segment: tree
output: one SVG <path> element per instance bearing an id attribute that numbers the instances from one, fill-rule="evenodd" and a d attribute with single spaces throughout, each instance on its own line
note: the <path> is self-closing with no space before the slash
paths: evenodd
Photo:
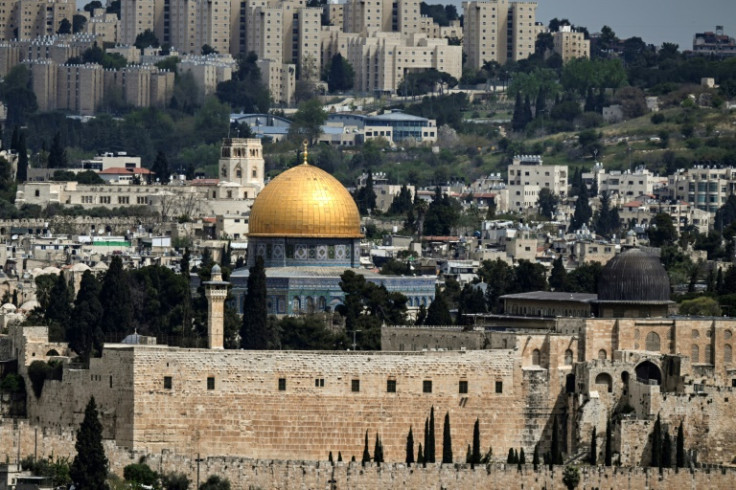
<path id="1" fill-rule="evenodd" d="M 668 431 L 664 431 L 664 434 L 662 446 L 662 460 L 661 467 L 666 468 L 672 468 L 672 462 L 671 458 L 672 454 L 672 444 L 671 437 Z"/>
<path id="2" fill-rule="evenodd" d="M 536 470 L 537 472 L 540 461 L 539 456 L 539 448 L 537 443 L 534 448 L 533 458 L 532 462 L 534 470 L 535 472 Z"/>
<path id="3" fill-rule="evenodd" d="M 80 284 L 80 288 L 74 303 L 73 317 L 74 321 L 70 323 L 67 333 L 68 344 L 79 356 L 83 363 L 87 363 L 90 357 L 99 355 L 102 351 L 104 337 L 102 332 L 101 323 L 104 311 L 100 299 L 100 285 L 96 277 L 89 270 L 84 272 Z"/>
<path id="4" fill-rule="evenodd" d="M 72 19 L 72 32 L 77 33 L 82 32 L 85 28 L 87 24 L 87 18 L 83 15 L 75 14 Z"/>
<path id="5" fill-rule="evenodd" d="M 559 199 L 549 188 L 545 187 L 540 190 L 537 204 L 540 214 L 549 220 L 551 220 L 559 202 Z"/>
<path id="6" fill-rule="evenodd" d="M 453 461 L 453 457 L 451 435 L 449 412 L 448 410 L 445 417 L 443 428 L 443 451 L 442 464 L 451 464 Z"/>
<path id="7" fill-rule="evenodd" d="M 151 169 L 155 174 L 157 180 L 162 184 L 167 184 L 169 181 L 170 173 L 168 161 L 166 155 L 163 151 L 159 150 L 157 153 L 156 158 L 153 164 Z"/>
<path id="8" fill-rule="evenodd" d="M 208 44 L 203 44 L 201 48 L 201 53 L 204 57 L 205 56 L 212 54 L 218 54 L 217 50 L 216 50 L 211 46 Z"/>
<path id="9" fill-rule="evenodd" d="M 651 454 L 650 467 L 661 467 L 662 463 L 662 432 L 660 415 L 658 413 L 650 439 L 651 447 Z"/>
<path id="10" fill-rule="evenodd" d="M 289 133 L 292 140 L 296 140 L 299 142 L 303 139 L 307 140 L 310 146 L 315 145 L 322 132 L 321 126 L 327 121 L 327 114 L 324 110 L 321 102 L 317 98 L 300 103 L 298 109 L 294 115 L 292 124 L 289 129 Z"/>
<path id="11" fill-rule="evenodd" d="M 93 0 L 83 6 L 83 10 L 92 14 L 95 9 L 99 9 L 104 8 L 102 2 L 98 0 Z"/>
<path id="12" fill-rule="evenodd" d="M 526 460 L 525 453 L 523 448 L 521 448 L 519 452 L 518 461 L 518 462 L 520 465 L 524 465 L 526 464 Z"/>
<path id="13" fill-rule="evenodd" d="M 164 490 L 188 490 L 189 488 L 190 482 L 186 475 L 182 473 L 166 473 L 161 476 L 162 483 Z"/>
<path id="14" fill-rule="evenodd" d="M 414 440 L 413 436 L 412 427 L 410 426 L 409 432 L 407 436 L 406 449 L 406 456 L 405 461 L 409 467 L 415 462 L 414 455 Z"/>
<path id="15" fill-rule="evenodd" d="M 596 233 L 610 238 L 614 234 L 618 232 L 621 227 L 621 222 L 618 210 L 618 208 L 610 209 L 610 199 L 607 192 L 603 192 L 601 199 L 601 205 L 599 211 L 595 214 L 593 227 Z"/>
<path id="16" fill-rule="evenodd" d="M 427 317 L 424 322 L 425 325 L 452 325 L 452 318 L 448 306 L 442 293 L 438 288 L 436 288 L 434 300 L 431 303 L 427 312 Z"/>
<path id="17" fill-rule="evenodd" d="M 705 296 L 702 296 L 688 300 L 683 300 L 678 311 L 680 315 L 697 316 L 715 316 L 717 317 L 722 315 L 722 311 L 718 301 L 713 298 Z"/>
<path id="18" fill-rule="evenodd" d="M 113 256 L 108 269 L 103 279 L 101 290 L 100 299 L 103 309 L 103 318 L 101 325 L 105 334 L 114 334 L 119 337 L 132 330 L 133 320 L 133 311 L 128 276 L 123 266 L 120 256 Z"/>
<path id="19" fill-rule="evenodd" d="M 685 466 L 684 436 L 683 423 L 681 422 L 678 429 L 676 440 L 676 468 L 684 468 Z"/>
<path id="20" fill-rule="evenodd" d="M 648 236 L 650 241 L 650 245 L 654 247 L 660 247 L 673 244 L 677 240 L 678 234 L 673 222 L 672 217 L 667 213 L 658 213 L 652 220 L 648 232 Z"/>
<path id="21" fill-rule="evenodd" d="M 332 58 L 327 68 L 327 75 L 326 80 L 328 84 L 328 90 L 331 92 L 349 90 L 353 88 L 354 78 L 354 71 L 350 63 L 345 60 L 340 53 L 336 53 Z"/>
<path id="22" fill-rule="evenodd" d="M 418 447 L 417 460 L 417 464 L 423 464 L 423 466 L 426 462 L 423 452 L 423 447 L 421 443 L 420 443 Z M 425 423 L 425 427 L 426 429 L 426 425 Z"/>
<path id="23" fill-rule="evenodd" d="M 195 128 L 207 144 L 218 144 L 223 138 L 227 136 L 229 129 L 229 120 L 231 109 L 227 104 L 219 101 L 217 97 L 211 96 L 206 98 L 200 110 L 195 113 Z"/>
<path id="24" fill-rule="evenodd" d="M 231 490 L 231 485 L 228 479 L 215 475 L 211 475 L 203 484 L 201 484 L 198 490 Z"/>
<path id="25" fill-rule="evenodd" d="M 72 25 L 70 21 L 66 18 L 63 18 L 60 23 L 57 32 L 57 34 L 71 34 L 72 32 Z"/>
<path id="26" fill-rule="evenodd" d="M 139 50 L 142 50 L 149 47 L 159 47 L 159 41 L 151 29 L 147 29 L 143 32 L 139 33 L 136 37 L 134 44 Z"/>
<path id="27" fill-rule="evenodd" d="M 592 210 L 589 203 L 587 192 L 581 192 L 577 197 L 573 216 L 570 224 L 569 231 L 573 232 L 576 231 L 588 223 L 592 216 Z"/>
<path id="28" fill-rule="evenodd" d="M 563 482 L 569 490 L 575 489 L 579 483 L 580 479 L 579 470 L 575 465 L 569 465 L 565 467 L 563 474 Z"/>
<path id="29" fill-rule="evenodd" d="M 393 215 L 405 215 L 412 209 L 413 205 L 412 196 L 406 184 L 403 184 L 399 193 L 393 199 L 388 211 L 388 214 Z"/>
<path id="30" fill-rule="evenodd" d="M 72 294 L 69 290 L 67 281 L 61 272 L 57 277 L 49 296 L 49 303 L 45 313 L 46 319 L 51 328 L 49 334 L 51 338 L 58 340 L 64 339 L 66 331 L 69 326 L 71 319 L 71 300 Z"/>
<path id="31" fill-rule="evenodd" d="M 473 440 L 471 458 L 471 464 L 480 464 L 481 459 L 480 446 L 480 438 L 479 423 L 479 419 L 476 419 L 474 426 L 473 435 Z"/>
<path id="32" fill-rule="evenodd" d="M 553 419 L 552 437 L 551 441 L 550 458 L 550 463 L 554 465 L 559 465 L 563 464 L 562 451 L 560 446 L 559 437 L 559 431 L 557 419 L 556 414 Z"/>
<path id="33" fill-rule="evenodd" d="M 524 116 L 524 109 L 521 92 L 519 90 L 516 95 L 514 110 L 511 123 L 513 131 L 522 131 L 525 127 L 527 123 Z"/>
<path id="34" fill-rule="evenodd" d="M 241 347 L 247 349 L 268 349 L 272 341 L 268 335 L 266 277 L 264 263 L 262 256 L 257 256 L 254 265 L 250 268 L 247 283 L 247 292 L 244 300 L 243 311 L 243 322 L 241 330 Z"/>
<path id="35" fill-rule="evenodd" d="M 384 462 L 383 449 L 382 443 L 377 432 L 376 437 L 374 451 L 374 456 L 373 458 L 375 463 L 379 464 Z"/>
<path id="36" fill-rule="evenodd" d="M 356 190 L 354 198 L 359 211 L 361 215 L 367 215 L 372 210 L 376 210 L 376 194 L 373 188 L 373 178 L 371 169 L 368 169 L 366 181 L 365 185 Z"/>
<path id="37" fill-rule="evenodd" d="M 370 462 L 371 458 L 369 451 L 368 440 L 368 432 L 367 429 L 365 435 L 364 448 L 361 462 L 364 466 L 366 462 Z"/>
<path id="38" fill-rule="evenodd" d="M 513 448 L 509 448 L 508 454 L 507 457 L 507 464 L 511 465 L 512 464 L 516 464 L 517 462 L 516 454 Z"/>
<path id="39" fill-rule="evenodd" d="M 589 459 L 590 464 L 595 465 L 597 464 L 597 458 L 598 460 L 597 451 L 597 429 L 594 425 L 592 432 Z"/>
<path id="40" fill-rule="evenodd" d="M 613 447 L 612 432 L 612 428 L 610 419 L 608 419 L 606 425 L 606 437 L 604 457 L 604 462 L 605 466 L 612 466 L 612 451 Z"/>
<path id="41" fill-rule="evenodd" d="M 561 291 L 565 290 L 566 285 L 567 281 L 567 273 L 563 262 L 561 254 L 553 261 L 551 270 L 549 278 L 549 285 L 552 290 L 557 291 Z"/>
<path id="42" fill-rule="evenodd" d="M 151 486 L 157 483 L 158 478 L 158 474 L 154 471 L 145 463 L 138 463 L 125 466 L 123 470 L 123 475 L 126 481 L 134 484 L 134 488 L 140 488 L 141 485 Z"/>
<path id="43" fill-rule="evenodd" d="M 53 138 L 48 157 L 48 168 L 66 168 L 68 165 L 66 150 L 64 146 L 62 145 L 60 132 L 57 131 Z"/>
<path id="44" fill-rule="evenodd" d="M 102 426 L 98 417 L 98 413 L 94 397 L 91 397 L 86 407 L 84 418 L 77 433 L 77 438 L 75 446 L 77 453 L 70 469 L 71 479 L 80 490 L 104 489 L 108 488 L 106 483 L 108 462 L 102 443 Z"/>

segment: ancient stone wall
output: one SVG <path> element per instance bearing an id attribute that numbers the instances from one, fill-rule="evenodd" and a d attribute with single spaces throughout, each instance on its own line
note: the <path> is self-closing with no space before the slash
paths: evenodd
<path id="1" fill-rule="evenodd" d="M 484 331 L 463 331 L 461 327 L 413 327 L 393 326 L 381 328 L 381 350 L 386 351 L 417 351 L 441 348 L 445 350 L 477 350 L 487 348 Z"/>

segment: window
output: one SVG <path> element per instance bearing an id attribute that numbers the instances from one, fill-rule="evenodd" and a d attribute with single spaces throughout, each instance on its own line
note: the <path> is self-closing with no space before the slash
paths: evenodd
<path id="1" fill-rule="evenodd" d="M 396 391 L 396 380 L 387 380 L 387 392 L 391 393 L 395 393 Z"/>
<path id="2" fill-rule="evenodd" d="M 215 378 L 213 377 L 208 377 L 207 380 L 207 389 L 210 390 L 214 390 L 215 388 Z"/>
<path id="3" fill-rule="evenodd" d="M 424 380 L 423 383 L 423 392 L 426 393 L 432 393 L 432 381 L 430 380 Z"/>
<path id="4" fill-rule="evenodd" d="M 532 365 L 539 366 L 540 364 L 540 352 L 538 349 L 534 349 L 532 353 Z"/>
<path id="5" fill-rule="evenodd" d="M 164 379 L 164 389 L 172 389 L 172 377 L 170 376 L 165 376 Z"/>
<path id="6" fill-rule="evenodd" d="M 359 392 L 360 390 L 360 380 L 355 379 L 351 381 L 351 391 L 354 392 Z"/>
<path id="7" fill-rule="evenodd" d="M 317 378 L 319 379 L 315 379 L 315 387 L 324 387 L 324 379 L 322 378 Z"/>
<path id="8" fill-rule="evenodd" d="M 278 390 L 281 391 L 285 391 L 286 389 L 286 379 L 284 378 L 279 378 L 278 381 Z"/>
<path id="9" fill-rule="evenodd" d="M 468 392 L 468 384 L 467 380 L 460 380 L 459 383 L 459 393 L 462 394 L 467 394 Z"/>
<path id="10" fill-rule="evenodd" d="M 502 393 L 503 391 L 503 382 L 501 381 L 496 381 L 495 384 L 495 392 L 498 393 Z"/>

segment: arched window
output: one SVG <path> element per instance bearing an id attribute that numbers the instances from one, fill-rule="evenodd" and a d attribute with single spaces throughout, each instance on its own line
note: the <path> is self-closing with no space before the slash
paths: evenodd
<path id="1" fill-rule="evenodd" d="M 712 352 L 712 348 L 710 344 L 705 345 L 704 354 L 704 358 L 703 362 L 707 364 L 713 364 Z"/>
<path id="2" fill-rule="evenodd" d="M 307 313 L 312 314 L 315 312 L 315 304 L 314 300 L 311 296 L 306 298 Z"/>
<path id="3" fill-rule="evenodd" d="M 321 296 L 319 299 L 318 304 L 318 309 L 321 311 L 325 311 L 326 307 L 326 301 L 325 297 Z"/>
<path id="4" fill-rule="evenodd" d="M 536 366 L 540 365 L 540 352 L 538 349 L 534 349 L 532 353 L 532 365 Z"/>
<path id="5" fill-rule="evenodd" d="M 296 297 L 293 298 L 292 309 L 292 313 L 296 314 L 300 313 L 301 307 L 301 303 L 300 298 Z"/>
<path id="6" fill-rule="evenodd" d="M 731 363 L 732 361 L 732 349 L 731 345 L 727 344 L 724 347 L 724 353 L 723 357 L 724 359 L 724 363 Z"/>
<path id="7" fill-rule="evenodd" d="M 607 373 L 601 373 L 596 376 L 595 380 L 595 384 L 600 386 L 603 388 L 599 388 L 599 392 L 605 389 L 606 392 L 611 393 L 612 391 L 612 377 Z"/>
<path id="8" fill-rule="evenodd" d="M 573 364 L 573 354 L 572 350 L 568 349 L 565 351 L 564 358 L 564 364 L 569 366 Z"/>
<path id="9" fill-rule="evenodd" d="M 655 332 L 648 332 L 646 339 L 646 351 L 660 351 L 660 339 L 659 335 Z"/>
<path id="10" fill-rule="evenodd" d="M 607 353 L 605 349 L 601 349 L 598 353 L 598 359 L 601 360 L 606 360 L 607 358 Z"/>
<path id="11" fill-rule="evenodd" d="M 699 349 L 698 345 L 692 345 L 691 352 L 691 363 L 698 363 L 700 362 L 699 353 Z"/>

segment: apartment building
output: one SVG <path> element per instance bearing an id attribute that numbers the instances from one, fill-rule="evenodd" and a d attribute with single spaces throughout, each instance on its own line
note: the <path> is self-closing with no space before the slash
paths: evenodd
<path id="1" fill-rule="evenodd" d="M 463 34 L 463 51 L 467 58 L 466 62 L 468 67 L 478 70 L 488 61 L 495 61 L 504 65 L 508 60 L 517 61 L 526 58 L 534 52 L 536 37 L 545 28 L 536 22 L 537 2 L 510 2 L 506 0 L 481 1 L 463 2 L 464 19 Z"/>
<path id="2" fill-rule="evenodd" d="M 237 70 L 237 63 L 229 54 L 217 55 L 197 56 L 193 55 L 184 57 L 179 65 L 179 69 L 180 73 L 190 72 L 200 90 L 199 95 L 200 101 L 203 101 L 205 97 L 215 92 L 218 83 L 231 80 L 233 72 Z"/>
<path id="3" fill-rule="evenodd" d="M 170 98 L 173 91 L 174 73 L 148 65 L 136 65 L 117 70 L 104 70 L 101 65 L 93 64 L 74 65 L 58 64 L 51 60 L 39 59 L 26 61 L 31 71 L 32 87 L 41 111 L 64 109 L 80 115 L 93 115 L 101 104 L 105 90 L 117 89 L 121 91 L 125 102 L 138 107 L 163 106 Z"/>
<path id="4" fill-rule="evenodd" d="M 120 41 L 124 44 L 134 44 L 137 36 L 147 30 L 150 30 L 155 33 L 161 42 L 165 42 L 164 21 L 164 15 L 165 0 L 121 0 L 120 31 Z"/>
<path id="5" fill-rule="evenodd" d="M 736 189 L 736 169 L 731 167 L 719 168 L 699 165 L 687 170 L 679 170 L 668 178 L 669 195 L 671 199 L 688 203 L 698 209 L 714 213 L 724 204 L 728 198 Z"/>
<path id="6" fill-rule="evenodd" d="M 15 21 L 5 22 L 7 27 L 14 26 L 3 34 L 5 39 L 32 39 L 42 36 L 54 35 L 59 29 L 61 22 L 65 19 L 71 23 L 76 7 L 74 0 L 19 0 L 16 7 L 10 7 L 10 15 L 17 13 Z"/>
<path id="7" fill-rule="evenodd" d="M 422 19 L 420 12 L 420 0 L 348 0 L 343 9 L 343 28 L 344 32 L 362 33 L 366 34 L 377 31 L 411 33 L 421 31 Z"/>
<path id="8" fill-rule="evenodd" d="M 85 32 L 95 36 L 99 42 L 115 44 L 119 42 L 119 21 L 118 16 L 114 13 L 109 13 L 103 8 L 99 8 L 93 10 L 90 16 L 86 11 L 78 11 L 76 15 L 82 15 L 87 17 L 87 23 L 85 27 Z"/>
<path id="9" fill-rule="evenodd" d="M 292 105 L 294 100 L 296 77 L 296 65 L 292 64 L 286 64 L 267 59 L 265 60 L 257 60 L 256 63 L 260 70 L 263 83 L 268 87 L 271 97 L 275 103 L 283 105 Z"/>
<path id="10" fill-rule="evenodd" d="M 515 211 L 520 212 L 537 207 L 538 203 L 539 193 L 543 188 L 548 188 L 554 195 L 563 198 L 567 195 L 568 179 L 568 167 L 564 165 L 543 165 L 542 157 L 538 155 L 520 155 L 514 157 L 512 163 L 508 168 L 509 209 Z"/>
<path id="11" fill-rule="evenodd" d="M 552 33 L 554 44 L 554 52 L 558 54 L 562 58 L 563 64 L 572 59 L 579 58 L 590 58 L 590 41 L 586 40 L 583 32 L 577 32 L 572 30 L 571 26 L 567 25 L 563 25 L 558 32 Z"/>
<path id="12" fill-rule="evenodd" d="M 86 50 L 93 46 L 96 40 L 95 36 L 83 33 L 71 35 L 61 35 L 45 36 L 33 39 L 7 41 L 0 43 L 0 76 L 7 75 L 12 67 L 22 62 L 30 60 L 49 60 L 61 65 L 71 57 L 79 56 Z"/>
<path id="13" fill-rule="evenodd" d="M 592 187 L 595 182 L 599 195 L 606 193 L 614 199 L 618 196 L 619 200 L 627 201 L 638 196 L 646 195 L 650 196 L 660 189 L 667 186 L 668 181 L 667 177 L 660 176 L 643 167 L 639 167 L 632 171 L 631 170 L 621 171 L 619 170 L 607 171 L 601 163 L 597 163 L 590 172 L 584 172 L 582 176 L 584 181 L 588 187 Z"/>
<path id="14" fill-rule="evenodd" d="M 458 46 L 450 46 L 446 39 L 428 38 L 425 34 L 414 33 L 407 36 L 397 32 L 376 32 L 366 37 L 349 37 L 345 39 L 346 51 L 343 55 L 353 67 L 355 74 L 354 89 L 367 92 L 395 93 L 408 72 L 433 68 L 459 79 L 462 74 L 462 48 Z"/>

